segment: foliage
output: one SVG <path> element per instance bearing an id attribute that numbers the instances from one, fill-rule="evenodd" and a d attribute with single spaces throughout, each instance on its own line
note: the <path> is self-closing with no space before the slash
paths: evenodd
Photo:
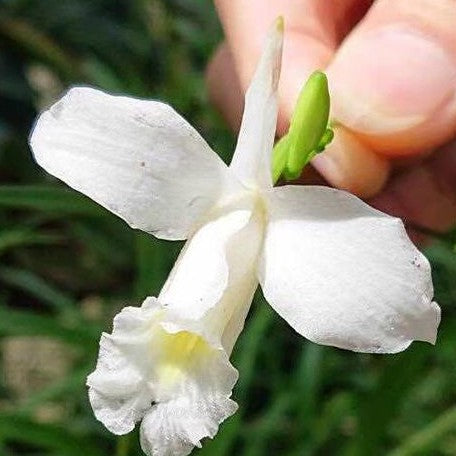
<path id="1" fill-rule="evenodd" d="M 122 305 L 138 303 L 147 295 L 156 294 L 164 280 L 180 247 L 131 230 L 121 221 L 43 173 L 33 162 L 26 140 L 38 109 L 51 101 L 69 85 L 84 83 L 116 92 L 165 100 L 179 109 L 226 160 L 233 146 L 233 138 L 209 105 L 204 89 L 203 68 L 221 35 L 212 4 L 208 1 L 172 0 L 91 0 L 3 0 L 0 4 L 0 332 L 4 354 L 0 391 L 0 454 L 65 456 L 80 455 L 140 455 L 136 436 L 114 437 L 91 414 L 84 382 L 95 363 L 100 330 L 110 330 L 111 317 Z M 223 425 L 217 437 L 195 452 L 201 456 L 237 454 L 247 456 L 274 454 L 293 456 L 338 454 L 350 456 L 367 455 L 456 455 L 456 366 L 456 299 L 454 238 L 441 238 L 427 252 L 433 263 L 437 299 L 442 307 L 444 316 L 436 348 L 417 343 L 401 355 L 387 356 L 363 355 L 315 345 L 298 336 L 257 296 L 244 332 L 234 352 L 234 363 L 240 371 L 240 379 L 233 396 L 240 404 L 240 411 Z M 12 381 L 5 353 L 8 342 L 16 338 L 31 340 L 30 364 L 38 354 L 38 341 L 44 339 L 61 346 L 72 367 L 36 388 L 30 387 L 26 394 Z M 42 411 L 58 409 L 52 416 Z M 50 356 L 45 363 L 51 365 L 55 360 Z"/>

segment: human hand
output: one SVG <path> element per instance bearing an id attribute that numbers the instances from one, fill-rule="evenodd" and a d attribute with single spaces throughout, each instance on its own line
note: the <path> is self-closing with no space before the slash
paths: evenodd
<path id="1" fill-rule="evenodd" d="M 403 218 L 408 226 L 443 232 L 456 225 L 456 0 L 442 0 L 346 0 L 337 3 L 327 0 L 215 0 L 228 42 L 221 45 L 208 68 L 207 78 L 211 97 L 234 129 L 238 126 L 243 106 L 243 93 L 247 86 L 259 55 L 263 39 L 270 24 L 278 15 L 285 17 L 285 41 L 280 90 L 279 136 L 286 132 L 299 90 L 313 69 L 324 69 L 328 76 L 332 98 L 331 118 L 336 122 L 335 139 L 325 152 L 315 157 L 312 164 L 330 185 L 355 193 L 383 211 Z M 307 169 L 302 179 L 315 180 Z M 420 241 L 422 236 L 410 229 L 415 240 Z"/>

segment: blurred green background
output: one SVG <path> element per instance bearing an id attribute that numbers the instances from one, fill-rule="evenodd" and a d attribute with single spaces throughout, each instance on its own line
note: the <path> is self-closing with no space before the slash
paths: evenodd
<path id="1" fill-rule="evenodd" d="M 168 101 L 184 115 L 225 159 L 229 158 L 235 140 L 207 101 L 203 76 L 204 67 L 222 34 L 211 1 L 169 0 L 33 0 L 1 0 L 0 5 L 0 317 L 1 356 L 0 405 L 0 455 L 113 456 L 141 455 L 136 434 L 116 439 L 94 419 L 86 396 L 85 377 L 95 366 L 100 331 L 110 331 L 113 314 L 126 304 L 139 304 L 145 296 L 157 294 L 182 244 L 158 241 L 128 228 L 124 223 L 44 173 L 33 162 L 26 140 L 37 112 L 50 103 L 70 84 L 89 84 L 111 91 Z M 222 425 L 218 436 L 193 454 L 258 456 L 274 454 L 292 456 L 319 455 L 456 455 L 456 273 L 455 234 L 439 238 L 426 252 L 432 262 L 437 301 L 442 305 L 443 319 L 436 348 L 419 342 L 404 353 L 393 356 L 362 355 L 312 344 L 297 335 L 257 296 L 244 331 L 234 351 L 233 362 L 241 374 L 233 396 L 241 410 Z"/>

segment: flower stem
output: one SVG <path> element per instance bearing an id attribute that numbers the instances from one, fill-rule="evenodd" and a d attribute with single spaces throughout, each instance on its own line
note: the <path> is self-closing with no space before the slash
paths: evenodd
<path id="1" fill-rule="evenodd" d="M 130 440 L 130 435 L 122 435 L 124 436 L 120 436 L 117 440 L 116 452 L 116 456 L 128 456 L 129 452 Z"/>

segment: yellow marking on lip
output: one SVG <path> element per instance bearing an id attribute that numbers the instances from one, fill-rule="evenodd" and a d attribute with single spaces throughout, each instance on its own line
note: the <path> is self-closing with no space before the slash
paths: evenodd
<path id="1" fill-rule="evenodd" d="M 199 335 L 186 331 L 183 331 L 173 334 L 163 332 L 160 338 L 162 343 L 162 356 L 157 371 L 159 375 L 160 381 L 164 381 L 168 384 L 178 381 L 190 371 L 200 359 L 209 354 L 211 350 L 206 341 Z"/>

